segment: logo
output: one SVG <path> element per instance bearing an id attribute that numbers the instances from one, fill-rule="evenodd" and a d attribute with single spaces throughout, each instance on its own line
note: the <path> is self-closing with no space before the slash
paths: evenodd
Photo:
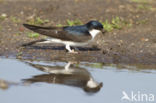
<path id="1" fill-rule="evenodd" d="M 127 91 L 122 91 L 122 95 L 121 100 L 124 101 L 137 102 L 154 102 L 155 100 L 155 95 L 151 93 L 143 93 L 139 91 L 136 92 L 132 91 L 129 93 L 125 92 Z"/>

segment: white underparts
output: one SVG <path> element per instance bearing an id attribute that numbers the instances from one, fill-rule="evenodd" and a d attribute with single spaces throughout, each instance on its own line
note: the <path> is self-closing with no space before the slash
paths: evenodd
<path id="1" fill-rule="evenodd" d="M 46 40 L 48 41 L 40 42 L 38 43 L 59 43 L 64 44 L 66 48 L 69 52 L 74 52 L 72 51 L 70 46 L 83 46 L 88 44 L 88 42 L 79 43 L 79 42 L 65 41 L 59 39 L 52 38 L 48 39 Z"/>
<path id="2" fill-rule="evenodd" d="M 51 69 L 50 67 L 44 67 L 44 71 L 48 73 L 59 74 L 71 74 L 76 71 L 72 69 L 70 69 L 70 65 L 73 63 L 69 62 L 68 61 L 68 65 L 67 63 L 64 68 L 62 68 L 56 69 L 58 68 L 54 69 L 55 68 Z"/>
<path id="3" fill-rule="evenodd" d="M 95 36 L 101 32 L 100 30 L 93 29 L 88 32 L 91 34 L 93 40 Z"/>
<path id="4" fill-rule="evenodd" d="M 98 86 L 98 83 L 96 82 L 91 78 L 90 79 L 87 83 L 87 87 L 92 88 L 94 88 Z"/>
<path id="5" fill-rule="evenodd" d="M 70 52 L 73 52 L 70 47 L 71 46 L 82 46 L 86 45 L 91 41 L 93 40 L 96 35 L 100 33 L 100 30 L 92 29 L 94 30 L 90 30 L 89 32 L 91 35 L 92 36 L 92 40 L 90 40 L 87 42 L 80 43 L 80 42 L 64 41 L 60 39 L 52 38 L 47 39 L 47 41 L 41 42 L 38 43 L 60 43 L 65 45 L 67 50 Z"/>
<path id="6" fill-rule="evenodd" d="M 65 45 L 74 46 L 80 46 L 87 45 L 89 43 L 87 42 L 82 42 L 84 43 L 76 42 L 69 41 L 65 41 L 58 39 L 54 38 L 51 38 L 47 39 L 47 41 L 41 42 L 38 43 L 60 43 Z"/>

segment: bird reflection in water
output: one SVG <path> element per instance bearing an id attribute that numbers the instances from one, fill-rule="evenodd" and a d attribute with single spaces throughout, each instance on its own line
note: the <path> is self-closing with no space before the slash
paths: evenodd
<path id="1" fill-rule="evenodd" d="M 33 67 L 44 72 L 45 72 L 49 74 L 44 74 L 33 76 L 33 77 L 28 79 L 24 79 L 24 82 L 27 83 L 31 84 L 33 83 L 42 82 L 58 84 L 66 85 L 76 87 L 82 88 L 85 92 L 91 93 L 95 93 L 99 91 L 100 90 L 102 86 L 102 82 L 100 83 L 94 80 L 90 73 L 84 68 L 77 66 L 79 65 L 73 65 L 75 64 L 70 62 L 63 66 L 53 66 L 37 64 L 29 63 L 28 64 Z"/>

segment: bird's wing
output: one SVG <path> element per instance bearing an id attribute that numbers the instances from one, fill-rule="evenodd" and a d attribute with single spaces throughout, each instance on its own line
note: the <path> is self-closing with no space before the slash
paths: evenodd
<path id="1" fill-rule="evenodd" d="M 68 28 L 70 28 L 70 27 L 43 27 L 26 24 L 23 24 L 25 27 L 35 32 L 39 33 L 43 35 L 45 35 L 52 38 L 55 38 L 67 41 L 81 42 L 85 42 L 91 39 L 91 37 L 88 32 L 84 32 L 82 33 L 80 32 L 78 33 L 74 31 L 76 30 L 72 29 L 70 30 L 70 32 Z M 67 30 L 65 29 L 66 28 L 67 28 Z"/>
<path id="2" fill-rule="evenodd" d="M 41 71 L 49 73 L 53 73 L 58 72 L 64 70 L 64 66 L 56 66 L 58 65 L 54 66 L 44 65 L 38 64 L 34 64 L 30 62 L 24 62 L 31 66 Z"/>

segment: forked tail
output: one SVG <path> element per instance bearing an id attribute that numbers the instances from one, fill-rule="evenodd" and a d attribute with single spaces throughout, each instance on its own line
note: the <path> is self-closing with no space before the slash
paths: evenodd
<path id="1" fill-rule="evenodd" d="M 45 39 L 39 39 L 41 40 L 37 40 L 27 43 L 20 45 L 23 46 L 29 46 L 34 44 L 38 42 L 42 42 L 47 40 Z"/>

